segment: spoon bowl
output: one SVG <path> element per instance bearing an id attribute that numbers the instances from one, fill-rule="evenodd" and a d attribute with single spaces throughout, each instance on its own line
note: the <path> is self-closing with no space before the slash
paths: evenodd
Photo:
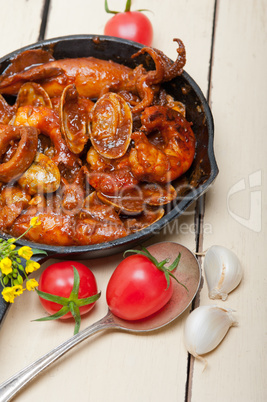
<path id="1" fill-rule="evenodd" d="M 27 367 L 22 370 L 0 385 L 0 402 L 8 402 L 31 380 L 46 368 L 69 350 L 79 343 L 95 333 L 107 329 L 116 329 L 128 332 L 137 333 L 144 333 L 159 329 L 170 323 L 180 316 L 187 308 L 191 303 L 197 292 L 200 284 L 201 276 L 200 268 L 197 260 L 193 253 L 185 247 L 177 243 L 171 242 L 161 242 L 153 245 L 147 248 L 152 255 L 159 261 L 169 257 L 169 265 L 174 261 L 178 254 L 181 253 L 181 258 L 177 269 L 173 273 L 178 280 L 186 286 L 187 290 L 177 282 L 173 280 L 173 295 L 167 304 L 157 312 L 150 316 L 141 320 L 127 321 L 119 318 L 114 315 L 108 310 L 107 315 L 69 339 Z"/>

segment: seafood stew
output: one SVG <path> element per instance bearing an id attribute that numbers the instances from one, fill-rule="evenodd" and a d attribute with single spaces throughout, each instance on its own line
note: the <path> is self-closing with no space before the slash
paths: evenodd
<path id="1" fill-rule="evenodd" d="M 209 137 L 212 126 L 212 117 L 206 115 L 208 109 L 203 96 L 195 93 L 190 86 L 190 79 L 182 70 L 185 60 L 185 52 L 182 42 L 178 41 L 178 59 L 173 64 L 162 52 L 149 48 L 141 48 L 126 41 L 119 41 L 100 37 L 89 39 L 90 50 L 85 45 L 85 38 L 73 38 L 80 45 L 71 47 L 75 54 L 68 55 L 67 40 L 45 42 L 43 46 L 30 47 L 19 55 L 18 60 L 30 53 L 34 60 L 35 67 L 24 66 L 19 72 L 15 62 L 5 70 L 6 62 L 2 63 L 4 71 L 0 84 L 2 109 L 1 131 L 11 139 L 12 145 L 4 149 L 1 166 L 6 167 L 24 144 L 21 131 L 29 131 L 35 139 L 21 170 L 7 180 L 4 174 L 0 175 L 2 181 L 1 196 L 2 209 L 1 230 L 13 236 L 17 236 L 26 229 L 32 216 L 39 216 L 42 224 L 29 232 L 28 240 L 53 246 L 88 246 L 115 241 L 128 243 L 132 239 L 139 239 L 142 234 L 151 235 L 150 228 L 160 228 L 176 216 L 205 189 L 217 174 L 216 165 L 212 167 L 210 159 L 204 157 L 213 141 Z M 102 78 L 89 88 L 89 96 L 85 96 L 85 89 L 80 75 L 62 74 L 66 63 L 71 65 L 70 71 L 83 69 L 79 52 L 81 47 L 86 52 L 93 55 L 91 60 Z M 118 41 L 122 47 L 115 57 L 111 55 Z M 13 105 L 8 103 L 10 95 L 15 96 Z M 192 104 L 187 100 L 194 97 Z M 203 142 L 199 135 L 205 136 Z"/>

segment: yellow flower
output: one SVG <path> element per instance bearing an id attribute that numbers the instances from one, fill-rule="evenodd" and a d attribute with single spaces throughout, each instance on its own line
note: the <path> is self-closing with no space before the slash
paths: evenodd
<path id="1" fill-rule="evenodd" d="M 18 255 L 27 260 L 28 260 L 32 257 L 33 253 L 30 247 L 26 246 L 21 247 L 18 251 Z"/>
<path id="2" fill-rule="evenodd" d="M 12 252 L 16 247 L 16 245 L 15 244 L 11 244 L 9 247 Z"/>
<path id="3" fill-rule="evenodd" d="M 6 275 L 10 274 L 12 271 L 12 261 L 7 257 L 3 258 L 0 262 L 0 268 L 3 274 Z"/>
<path id="4" fill-rule="evenodd" d="M 31 279 L 26 282 L 26 287 L 28 291 L 34 290 L 37 286 L 38 288 L 38 283 L 35 279 Z"/>
<path id="5" fill-rule="evenodd" d="M 14 289 L 11 287 L 5 287 L 2 292 L 2 295 L 5 301 L 7 302 L 14 303 L 15 293 Z"/>
<path id="6" fill-rule="evenodd" d="M 41 220 L 40 222 L 39 217 L 33 217 L 30 222 L 30 226 L 34 227 L 39 225 L 41 224 Z"/>
<path id="7" fill-rule="evenodd" d="M 40 268 L 40 264 L 34 261 L 30 260 L 28 261 L 27 261 L 25 270 L 27 274 L 35 271 Z"/>
<path id="8" fill-rule="evenodd" d="M 16 285 L 12 287 L 15 289 L 15 296 L 18 296 L 22 294 L 25 289 L 23 289 L 22 285 Z"/>
<path id="9" fill-rule="evenodd" d="M 21 285 L 16 285 L 11 287 L 6 287 L 3 289 L 2 294 L 3 297 L 6 302 L 14 303 L 14 298 L 22 294 L 23 293 L 23 289 Z"/>

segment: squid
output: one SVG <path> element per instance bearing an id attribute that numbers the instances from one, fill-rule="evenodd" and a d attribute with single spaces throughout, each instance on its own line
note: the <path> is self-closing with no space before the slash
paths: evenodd
<path id="1" fill-rule="evenodd" d="M 2 76 L 0 82 L 0 94 L 16 95 L 24 82 L 33 81 L 41 84 L 51 98 L 60 96 L 67 85 L 74 84 L 80 96 L 91 98 L 98 98 L 106 92 L 128 92 L 138 95 L 139 99 L 132 109 L 133 114 L 139 112 L 152 103 L 155 92 L 159 89 L 158 84 L 168 81 L 181 74 L 186 61 L 186 54 L 183 42 L 179 39 L 173 39 L 179 44 L 177 52 L 178 54 L 176 61 L 173 63 L 159 50 L 148 47 L 144 47 L 132 55 L 132 59 L 147 52 L 152 58 L 156 69 L 148 71 L 141 64 L 133 69 L 123 65 L 110 61 L 103 60 L 92 57 L 55 60 L 51 60 L 52 56 L 48 54 L 45 57 L 45 51 L 40 49 L 27 51 L 18 56 L 13 61 L 11 65 Z"/>

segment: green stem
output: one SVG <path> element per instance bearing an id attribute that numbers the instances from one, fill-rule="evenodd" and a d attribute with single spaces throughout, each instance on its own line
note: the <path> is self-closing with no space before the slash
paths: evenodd
<path id="1" fill-rule="evenodd" d="M 127 0 L 124 12 L 129 12 L 131 8 L 131 0 Z"/>
<path id="2" fill-rule="evenodd" d="M 51 315 L 37 319 L 33 320 L 34 321 L 49 321 L 61 318 L 62 317 L 69 312 L 69 307 L 67 306 L 63 306 L 59 311 L 52 315 Z"/>
<path id="3" fill-rule="evenodd" d="M 181 252 L 169 267 L 167 267 L 164 265 L 170 261 L 169 257 L 163 260 L 164 261 L 158 262 L 157 260 L 145 247 L 141 246 L 143 250 L 129 250 L 125 251 L 124 255 L 124 257 L 127 252 L 133 252 L 144 256 L 148 258 L 156 267 L 158 269 L 164 273 L 167 283 L 167 290 L 170 284 L 170 276 L 187 289 L 186 286 L 179 282 L 179 281 L 172 273 L 173 270 L 176 269 L 180 261 L 181 256 Z"/>
<path id="4" fill-rule="evenodd" d="M 29 232 L 29 230 L 34 226 L 31 225 L 25 232 L 12 242 L 9 244 L 12 244 L 19 240 Z"/>
<path id="5" fill-rule="evenodd" d="M 69 304 L 69 308 L 72 315 L 75 321 L 74 335 L 78 333 L 80 328 L 81 320 L 80 312 L 79 309 L 74 302 L 70 302 Z"/>
<path id="6" fill-rule="evenodd" d="M 40 291 L 41 290 L 36 289 L 35 290 L 40 297 L 46 300 L 59 304 L 63 306 L 68 306 L 69 302 L 69 298 L 66 298 L 55 295 Z"/>
<path id="7" fill-rule="evenodd" d="M 110 10 L 108 6 L 108 4 L 107 0 L 105 0 L 105 11 L 110 14 L 117 14 L 120 12 Z"/>

